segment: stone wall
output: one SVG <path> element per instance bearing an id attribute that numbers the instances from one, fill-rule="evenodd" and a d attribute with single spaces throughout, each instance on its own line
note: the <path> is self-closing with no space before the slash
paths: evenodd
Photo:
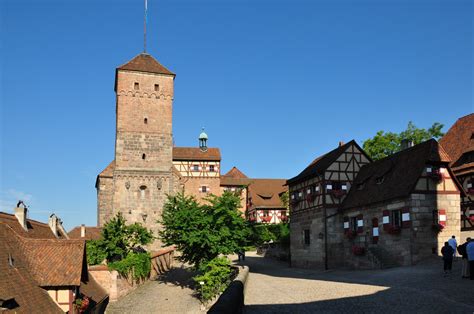
<path id="1" fill-rule="evenodd" d="M 113 183 L 113 178 L 107 177 L 102 177 L 98 179 L 97 194 L 97 221 L 99 226 L 101 226 L 111 218 L 113 206 L 113 197 L 114 191 L 113 187 L 114 181 Z"/>
<path id="2" fill-rule="evenodd" d="M 103 265 L 98 265 L 94 266 L 89 266 L 89 273 L 99 284 L 107 293 L 109 296 L 110 303 L 116 301 L 138 287 L 138 284 L 132 284 L 128 282 L 126 278 L 122 277 L 118 272 L 114 270 L 110 271 L 107 266 Z"/>
<path id="3" fill-rule="evenodd" d="M 290 240 L 291 264 L 296 267 L 311 268 L 325 268 L 325 246 L 324 213 L 324 209 L 311 210 L 301 211 L 295 214 L 292 213 L 290 221 Z M 339 230 L 342 225 L 342 221 L 340 216 L 336 215 L 336 209 L 327 209 L 326 215 L 329 217 L 327 221 L 327 225 L 328 265 L 332 268 L 341 266 L 343 262 L 342 255 L 342 235 Z M 306 245 L 304 242 L 304 230 L 310 230 L 310 244 Z"/>
<path id="4" fill-rule="evenodd" d="M 453 235 L 460 238 L 460 196 L 455 194 L 411 194 L 409 197 L 376 204 L 359 210 L 352 210 L 344 213 L 345 216 L 352 217 L 362 214 L 364 223 L 363 232 L 358 234 L 352 241 L 345 237 L 343 241 L 346 266 L 359 268 L 360 258 L 353 255 L 351 248 L 355 245 L 367 248 L 381 248 L 387 253 L 387 257 L 399 265 L 413 265 L 435 254 L 440 254 L 440 250 L 444 243 Z M 400 234 L 391 234 L 383 228 L 383 210 L 398 210 L 403 208 L 409 208 L 410 218 L 410 227 L 402 228 Z M 438 234 L 432 227 L 434 222 L 432 212 L 440 209 L 446 210 L 447 220 L 445 229 Z M 378 242 L 374 245 L 372 218 L 377 218 L 379 223 L 379 233 Z M 343 234 L 342 223 L 339 231 Z"/>

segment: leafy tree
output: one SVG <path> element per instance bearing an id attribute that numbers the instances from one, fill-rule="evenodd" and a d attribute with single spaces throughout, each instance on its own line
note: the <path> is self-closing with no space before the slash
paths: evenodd
<path id="1" fill-rule="evenodd" d="M 280 195 L 280 200 L 285 208 L 288 210 L 289 210 L 289 191 L 286 191 Z"/>
<path id="2" fill-rule="evenodd" d="M 100 263 L 105 259 L 108 261 L 116 261 L 121 260 L 128 256 L 130 252 L 137 251 L 140 246 L 151 243 L 154 238 L 152 232 L 142 226 L 138 223 L 127 225 L 124 217 L 119 213 L 117 215 L 104 225 L 101 234 L 101 239 L 88 241 L 87 248 L 88 261 L 93 264 Z"/>
<path id="3" fill-rule="evenodd" d="M 230 254 L 238 251 L 245 246 L 249 232 L 245 221 L 238 209 L 240 205 L 240 198 L 235 193 L 225 192 L 222 196 L 211 195 L 207 200 L 209 204 L 199 204 L 195 198 L 191 196 L 186 196 L 181 193 L 173 196 L 169 196 L 164 208 L 161 221 L 158 221 L 165 227 L 160 233 L 161 238 L 166 245 L 175 245 L 182 254 L 181 259 L 192 264 L 197 268 L 201 264 L 209 262 L 220 254 Z"/>
<path id="4" fill-rule="evenodd" d="M 363 148 L 372 159 L 375 160 L 381 159 L 397 152 L 401 150 L 401 142 L 405 139 L 413 142 L 415 145 L 432 138 L 438 139 L 445 134 L 440 130 L 443 128 L 443 124 L 436 122 L 428 129 L 422 129 L 418 128 L 410 121 L 408 124 L 407 129 L 397 134 L 398 133 L 378 131 L 374 137 L 366 140 L 363 144 Z"/>

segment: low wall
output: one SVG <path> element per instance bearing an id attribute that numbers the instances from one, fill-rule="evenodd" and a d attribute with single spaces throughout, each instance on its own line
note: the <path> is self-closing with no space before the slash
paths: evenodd
<path id="1" fill-rule="evenodd" d="M 137 283 L 122 276 L 116 270 L 110 270 L 107 265 L 96 265 L 92 266 L 89 266 L 89 274 L 99 283 L 101 287 L 105 289 L 109 296 L 109 301 L 113 302 L 126 295 L 143 283 L 145 281 L 141 281 Z M 149 278 L 145 280 L 156 278 L 159 275 L 171 269 L 173 261 L 175 248 L 173 247 L 169 247 L 155 252 L 151 252 L 151 269 Z"/>
<path id="2" fill-rule="evenodd" d="M 109 296 L 109 301 L 112 302 L 117 301 L 121 297 L 127 294 L 138 287 L 138 284 L 132 284 L 125 278 L 120 275 L 117 271 L 113 270 L 109 270 L 106 265 L 97 265 L 89 267 L 89 273 L 106 291 Z"/>
<path id="3" fill-rule="evenodd" d="M 223 293 L 219 298 L 215 304 L 211 307 L 207 313 L 243 313 L 244 301 L 245 289 L 249 274 L 249 270 L 248 266 L 238 266 L 239 272 L 235 279 L 231 282 L 229 286 Z"/>

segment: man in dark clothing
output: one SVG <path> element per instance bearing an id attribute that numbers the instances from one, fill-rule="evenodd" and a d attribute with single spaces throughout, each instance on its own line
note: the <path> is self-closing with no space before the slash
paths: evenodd
<path id="1" fill-rule="evenodd" d="M 471 238 L 468 237 L 465 243 L 457 247 L 458 252 L 462 257 L 462 278 L 468 278 L 470 277 L 469 264 L 467 252 L 467 250 L 466 248 L 471 239 Z"/>
<path id="2" fill-rule="evenodd" d="M 443 254 L 444 267 L 444 271 L 445 275 L 448 274 L 448 269 L 450 273 L 451 272 L 453 259 L 454 249 L 450 246 L 448 242 L 445 242 L 445 244 L 443 248 L 441 250 L 442 256 Z"/>

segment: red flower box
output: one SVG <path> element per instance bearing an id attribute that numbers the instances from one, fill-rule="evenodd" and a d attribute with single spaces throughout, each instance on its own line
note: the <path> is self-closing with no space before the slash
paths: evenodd
<path id="1" fill-rule="evenodd" d="M 394 235 L 399 235 L 401 232 L 401 227 L 395 226 L 389 226 L 387 230 L 388 233 Z"/>
<path id="2" fill-rule="evenodd" d="M 361 256 L 365 255 L 365 248 L 363 247 L 357 246 L 353 246 L 352 249 L 352 253 L 357 256 Z"/>
<path id="3" fill-rule="evenodd" d="M 261 217 L 261 220 L 265 222 L 270 222 L 272 220 L 272 216 L 265 216 L 267 217 L 263 216 L 265 217 Z"/>
<path id="4" fill-rule="evenodd" d="M 355 231 L 349 230 L 345 232 L 345 236 L 350 240 L 352 240 L 356 238 L 357 234 L 357 232 Z"/>
<path id="5" fill-rule="evenodd" d="M 441 224 L 437 223 L 433 223 L 432 226 L 432 230 L 433 230 L 438 233 L 439 233 L 443 230 L 445 226 Z"/>
<path id="6" fill-rule="evenodd" d="M 336 198 L 340 198 L 344 196 L 346 194 L 346 190 L 342 190 L 342 189 L 340 190 L 333 190 L 332 193 Z"/>
<path id="7" fill-rule="evenodd" d="M 314 194 L 307 194 L 306 197 L 306 201 L 311 203 L 314 202 L 315 197 Z"/>

